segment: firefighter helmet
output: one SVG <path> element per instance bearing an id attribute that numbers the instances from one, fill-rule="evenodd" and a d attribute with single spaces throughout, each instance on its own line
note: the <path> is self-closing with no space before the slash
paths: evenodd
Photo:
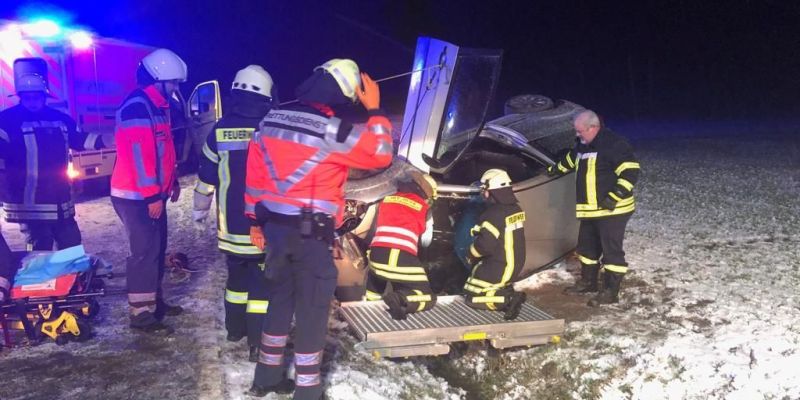
<path id="1" fill-rule="evenodd" d="M 272 94 L 273 81 L 271 76 L 265 69 L 258 65 L 250 65 L 238 71 L 234 79 L 231 90 L 238 90 L 249 91 L 267 97 L 272 97 L 271 92 Z"/>
<path id="2" fill-rule="evenodd" d="M 511 186 L 511 180 L 507 172 L 501 169 L 489 169 L 484 173 L 480 179 L 481 185 L 484 190 L 492 190 L 499 189 Z"/>
<path id="3" fill-rule="evenodd" d="M 340 88 L 343 94 L 354 102 L 358 99 L 356 93 L 361 84 L 360 73 L 358 65 L 352 60 L 348 59 L 332 59 L 314 69 L 322 69 L 327 73 L 331 74 Z"/>
<path id="4" fill-rule="evenodd" d="M 435 199 L 437 195 L 437 183 L 431 175 L 422 173 L 418 171 L 411 171 L 410 174 L 413 180 L 420 188 L 425 194 L 428 199 Z"/>
<path id="5" fill-rule="evenodd" d="M 46 81 L 44 77 L 38 74 L 29 73 L 21 75 L 15 82 L 15 90 L 17 94 L 24 92 L 39 92 L 48 93 L 48 86 Z"/>
<path id="6" fill-rule="evenodd" d="M 161 48 L 154 51 L 149 54 L 142 59 L 141 64 L 152 78 L 156 81 L 166 81 L 177 80 L 181 82 L 185 82 L 187 78 L 187 66 L 183 60 L 176 54 L 170 50 Z"/>

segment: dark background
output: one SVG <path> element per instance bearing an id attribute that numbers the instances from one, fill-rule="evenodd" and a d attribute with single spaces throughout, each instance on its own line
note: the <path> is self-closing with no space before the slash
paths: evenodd
<path id="1" fill-rule="evenodd" d="M 262 64 L 273 76 L 284 100 L 292 99 L 294 87 L 317 65 L 332 57 L 353 57 L 374 79 L 410 70 L 417 35 L 429 35 L 466 47 L 504 48 L 504 66 L 492 114 L 500 114 L 503 101 L 514 94 L 537 93 L 574 101 L 617 120 L 670 120 L 715 121 L 785 119 L 799 112 L 800 85 L 800 2 L 790 0 L 734 1 L 698 1 L 694 0 L 615 2 L 528 1 L 426 1 L 422 0 L 318 1 L 70 1 L 30 2 L 3 0 L 0 18 L 59 12 L 74 24 L 84 25 L 99 34 L 173 49 L 188 62 L 190 79 L 183 91 L 187 94 L 196 82 L 218 78 L 226 87 L 238 69 L 250 63 Z M 381 86 L 387 108 L 402 113 L 408 79 L 399 79 Z"/>

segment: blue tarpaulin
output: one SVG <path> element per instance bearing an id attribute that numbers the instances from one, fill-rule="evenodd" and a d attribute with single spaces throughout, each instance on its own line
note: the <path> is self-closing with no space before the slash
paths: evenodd
<path id="1" fill-rule="evenodd" d="M 88 270 L 91 265 L 90 258 L 86 255 L 83 245 L 77 246 L 54 252 L 39 252 L 30 254 L 24 257 L 21 262 L 22 266 L 17 272 L 14 281 L 14 285 L 18 286 L 36 284 L 49 281 L 63 275 L 82 272 Z"/>

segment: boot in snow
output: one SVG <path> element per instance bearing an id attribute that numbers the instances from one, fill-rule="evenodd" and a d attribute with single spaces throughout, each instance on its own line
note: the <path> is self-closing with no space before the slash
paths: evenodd
<path id="1" fill-rule="evenodd" d="M 255 397 L 263 397 L 270 393 L 284 394 L 288 394 L 293 392 L 295 388 L 295 384 L 293 380 L 290 380 L 285 378 L 278 383 L 274 385 L 268 386 L 262 386 L 254 383 L 251 387 L 246 394 Z"/>
<path id="2" fill-rule="evenodd" d="M 174 331 L 172 327 L 163 323 L 154 317 L 156 316 L 149 312 L 144 312 L 134 316 L 131 316 L 130 327 L 134 330 L 144 333 L 156 336 L 170 336 Z"/>
<path id="3" fill-rule="evenodd" d="M 592 265 L 582 264 L 581 273 L 581 280 L 575 283 L 575 285 L 565 288 L 564 293 L 567 294 L 581 294 L 598 292 L 598 278 L 600 266 L 597 264 Z"/>
<path id="4" fill-rule="evenodd" d="M 596 307 L 603 304 L 609 304 L 618 303 L 619 293 L 620 287 L 624 274 L 607 271 L 604 272 L 604 290 L 588 302 L 588 305 L 592 307 Z"/>

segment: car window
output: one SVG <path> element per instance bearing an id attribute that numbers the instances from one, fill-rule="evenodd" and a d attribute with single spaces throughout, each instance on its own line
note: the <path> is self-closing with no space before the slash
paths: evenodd
<path id="1" fill-rule="evenodd" d="M 513 183 L 520 182 L 537 176 L 546 173 L 546 166 L 539 161 L 532 158 L 516 148 L 489 138 L 478 137 L 470 146 L 463 156 L 458 160 L 450 171 L 443 176 L 443 183 L 458 185 L 469 185 L 479 180 L 483 173 L 489 169 L 498 168 L 507 171 Z"/>
<path id="2" fill-rule="evenodd" d="M 460 54 L 451 84 L 450 93 L 444 108 L 444 114 L 434 158 L 442 165 L 450 164 L 463 152 L 481 128 L 486 111 L 493 94 L 500 66 L 500 55 L 496 52 L 483 54 L 476 50 L 474 53 L 469 53 L 469 49 L 465 49 L 464 55 Z"/>
<path id="3" fill-rule="evenodd" d="M 532 144 L 543 151 L 549 156 L 554 159 L 565 149 L 571 149 L 575 144 L 575 134 L 572 132 L 564 132 L 562 133 L 556 134 L 539 138 L 532 141 Z"/>

